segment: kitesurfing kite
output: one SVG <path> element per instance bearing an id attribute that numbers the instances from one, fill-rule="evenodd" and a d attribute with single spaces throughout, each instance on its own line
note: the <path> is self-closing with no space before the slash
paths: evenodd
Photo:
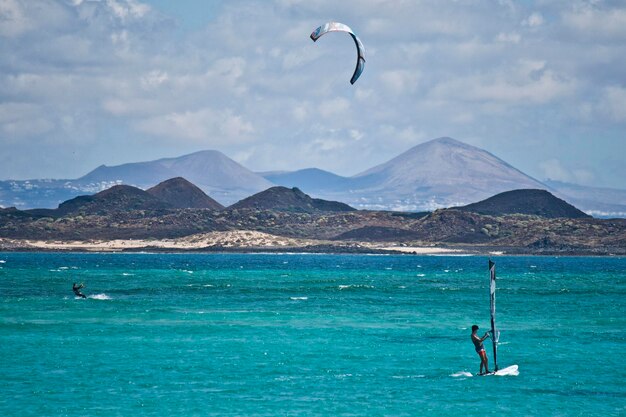
<path id="1" fill-rule="evenodd" d="M 310 36 L 314 42 L 326 33 L 334 31 L 345 32 L 349 33 L 354 40 L 357 50 L 357 62 L 355 70 L 350 81 L 351 84 L 354 84 L 364 70 L 365 61 L 364 54 L 364 46 L 360 40 L 352 30 L 351 28 L 344 24 L 337 22 L 328 22 L 316 29 Z"/>

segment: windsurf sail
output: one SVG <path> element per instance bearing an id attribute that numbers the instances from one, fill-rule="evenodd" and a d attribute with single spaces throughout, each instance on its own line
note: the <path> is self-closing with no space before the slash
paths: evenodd
<path id="1" fill-rule="evenodd" d="M 496 327 L 496 273 L 495 262 L 489 261 L 490 283 L 490 301 L 491 323 L 491 332 L 493 347 L 493 353 L 494 367 L 496 372 L 498 371 L 497 358 L 497 346 L 499 337 L 499 333 Z"/>

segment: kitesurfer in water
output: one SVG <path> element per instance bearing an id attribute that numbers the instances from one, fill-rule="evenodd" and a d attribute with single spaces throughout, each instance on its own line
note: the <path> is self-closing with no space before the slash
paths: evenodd
<path id="1" fill-rule="evenodd" d="M 84 294 L 80 292 L 80 289 L 84 288 L 84 284 L 82 282 L 79 286 L 75 283 L 73 283 L 73 285 L 72 289 L 74 293 L 77 297 L 86 298 L 87 298 Z"/>
<path id="2" fill-rule="evenodd" d="M 488 366 L 488 360 L 484 346 L 483 341 L 489 337 L 489 332 L 485 333 L 485 334 L 482 338 L 477 335 L 477 332 L 479 328 L 477 325 L 473 325 L 472 330 L 471 339 L 475 347 L 476 352 L 480 356 L 481 360 L 479 375 L 482 375 L 490 373 Z M 483 374 L 483 368 L 484 367 L 485 371 Z"/>

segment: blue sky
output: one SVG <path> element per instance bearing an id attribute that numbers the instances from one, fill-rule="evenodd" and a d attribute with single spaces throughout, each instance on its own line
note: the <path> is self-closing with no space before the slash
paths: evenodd
<path id="1" fill-rule="evenodd" d="M 581 184 L 626 188 L 626 3 L 619 1 L 484 1 L 282 0 L 268 1 L 0 0 L 0 179 L 75 178 L 102 164 L 111 165 L 180 155 L 203 149 L 217 149 L 253 170 L 291 170 L 315 166 L 344 175 L 353 175 L 430 139 L 446 135 L 487 150 L 540 180 L 549 178 Z M 329 34 L 314 44 L 308 37 L 314 28 L 331 19 L 346 23 L 357 32 L 366 46 L 366 70 L 354 86 L 349 83 L 356 59 L 353 42 L 346 34 Z"/>

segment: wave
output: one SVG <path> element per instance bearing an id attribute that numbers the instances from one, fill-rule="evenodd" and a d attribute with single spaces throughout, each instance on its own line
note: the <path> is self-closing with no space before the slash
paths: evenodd
<path id="1" fill-rule="evenodd" d="M 291 300 L 308 300 L 308 297 L 290 297 Z"/>
<path id="2" fill-rule="evenodd" d="M 341 290 L 353 288 L 362 288 L 371 289 L 375 288 L 374 286 L 361 284 L 355 284 L 353 285 L 340 285 L 338 286 L 339 290 Z"/>
<path id="3" fill-rule="evenodd" d="M 465 371 L 461 371 L 450 375 L 452 377 L 470 377 L 474 376 L 469 372 Z"/>
<path id="4" fill-rule="evenodd" d="M 95 294 L 87 296 L 87 298 L 91 299 L 102 300 L 111 300 L 111 297 L 104 293 L 99 293 L 101 294 Z"/>

